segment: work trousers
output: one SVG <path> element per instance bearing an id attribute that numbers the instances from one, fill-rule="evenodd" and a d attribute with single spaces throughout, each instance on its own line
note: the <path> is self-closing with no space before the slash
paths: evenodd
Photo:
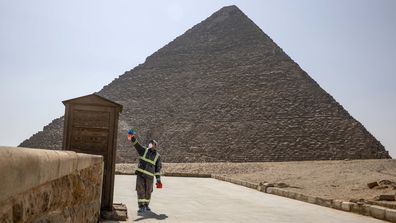
<path id="1" fill-rule="evenodd" d="M 153 190 L 153 177 L 147 177 L 140 175 L 142 174 L 137 174 L 136 183 L 136 188 L 138 200 L 138 206 L 141 207 L 142 207 L 149 204 L 151 196 L 151 194 Z"/>

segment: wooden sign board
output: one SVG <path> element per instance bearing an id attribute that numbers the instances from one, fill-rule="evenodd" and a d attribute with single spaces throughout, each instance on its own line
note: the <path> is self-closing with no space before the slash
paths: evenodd
<path id="1" fill-rule="evenodd" d="M 117 137 L 118 122 L 119 114 L 122 110 L 122 105 L 114 102 L 95 94 L 85 96 L 64 101 L 65 109 L 65 114 L 63 140 L 63 149 L 75 151 L 81 153 L 85 153 L 98 155 L 102 155 L 104 160 L 104 168 L 102 192 L 101 209 L 111 211 L 113 203 L 114 185 L 115 164 Z"/>

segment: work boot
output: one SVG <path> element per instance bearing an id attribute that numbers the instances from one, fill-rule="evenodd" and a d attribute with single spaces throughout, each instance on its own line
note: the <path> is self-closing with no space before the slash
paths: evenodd
<path id="1" fill-rule="evenodd" d="M 145 206 L 145 210 L 147 211 L 151 211 L 151 210 L 148 205 L 147 203 Z"/>
<path id="2" fill-rule="evenodd" d="M 145 211 L 145 207 L 143 206 L 139 207 L 139 208 L 137 212 L 138 215 L 143 215 Z"/>

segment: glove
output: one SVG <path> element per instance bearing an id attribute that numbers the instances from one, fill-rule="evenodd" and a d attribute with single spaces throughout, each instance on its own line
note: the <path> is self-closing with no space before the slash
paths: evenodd
<path id="1" fill-rule="evenodd" d="M 157 181 L 156 186 L 156 188 L 161 189 L 163 186 L 161 182 L 162 181 Z"/>
<path id="2" fill-rule="evenodd" d="M 131 141 L 134 136 L 136 133 L 137 132 L 132 129 L 129 129 L 128 132 L 128 140 Z"/>

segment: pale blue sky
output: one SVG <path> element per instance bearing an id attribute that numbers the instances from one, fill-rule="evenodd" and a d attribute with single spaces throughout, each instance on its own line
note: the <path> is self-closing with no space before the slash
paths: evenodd
<path id="1" fill-rule="evenodd" d="M 115 78 L 139 64 L 144 62 L 145 58 L 178 36 L 222 7 L 228 5 L 236 5 L 246 14 L 313 78 L 373 134 L 382 143 L 392 156 L 396 157 L 396 22 L 396 0 L 347 0 L 329 1 L 321 0 L 299 1 L 294 0 L 254 1 L 139 1 L 122 0 L 106 1 L 91 0 L 83 1 L 71 0 L 65 1 L 43 0 L 28 1 L 12 0 L 0 0 L 0 145 L 15 146 L 64 113 L 64 107 L 61 101 L 98 91 Z"/>

